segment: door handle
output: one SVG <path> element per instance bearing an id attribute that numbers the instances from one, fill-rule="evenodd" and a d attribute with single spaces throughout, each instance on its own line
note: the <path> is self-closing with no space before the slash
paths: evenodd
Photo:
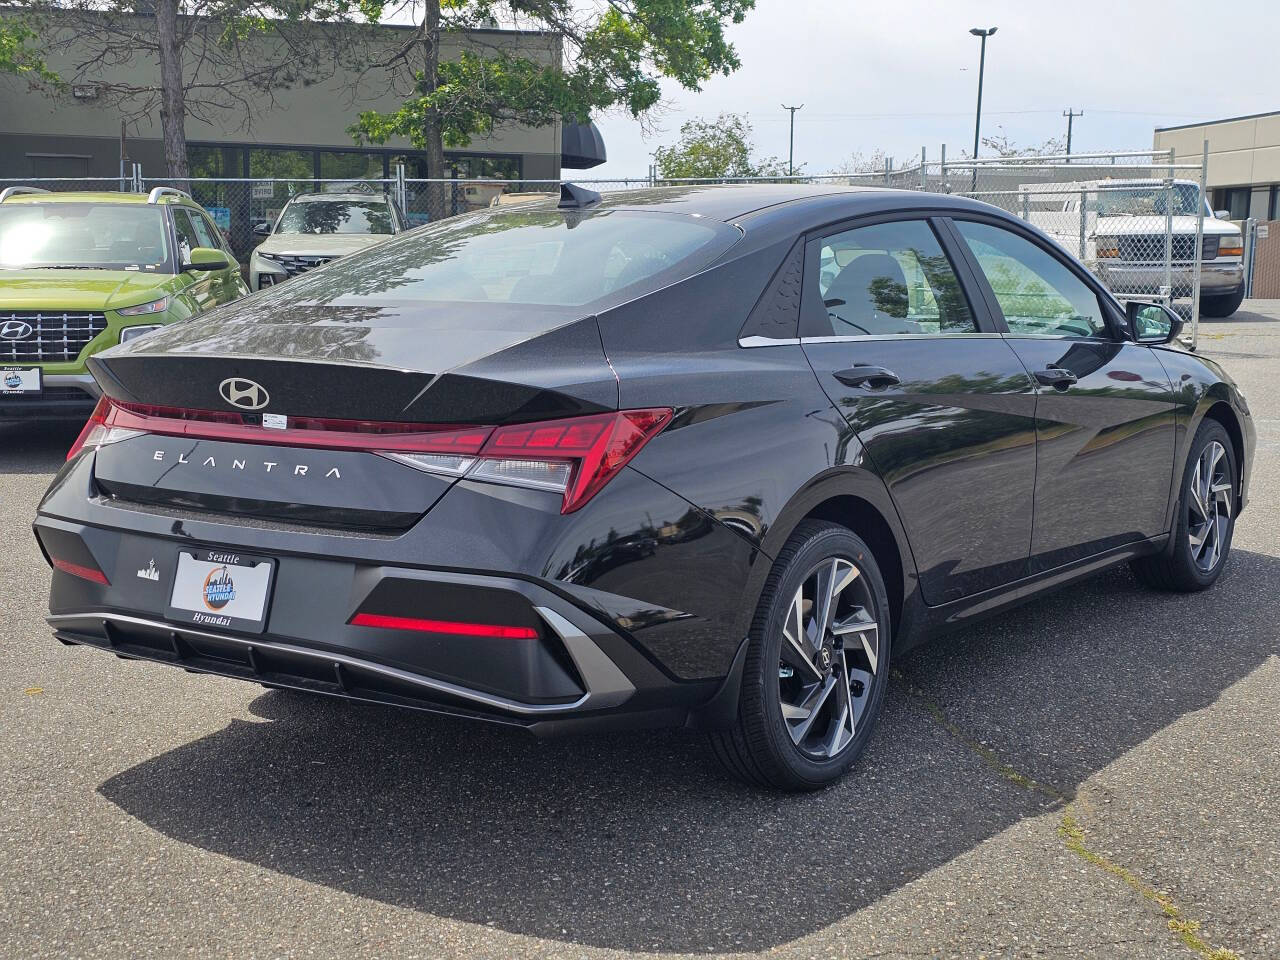
<path id="1" fill-rule="evenodd" d="M 1065 390 L 1078 381 L 1077 376 L 1069 370 L 1059 367 L 1054 364 L 1048 364 L 1046 368 L 1035 373 L 1035 378 L 1040 384 L 1053 387 L 1059 390 Z"/>
<path id="2" fill-rule="evenodd" d="M 900 381 L 896 374 L 884 367 L 866 364 L 857 364 L 846 369 L 836 371 L 832 374 L 838 381 L 848 386 L 883 387 L 893 385 L 898 385 Z"/>

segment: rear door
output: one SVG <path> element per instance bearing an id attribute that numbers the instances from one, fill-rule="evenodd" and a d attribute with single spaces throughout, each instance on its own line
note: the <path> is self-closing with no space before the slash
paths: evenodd
<path id="1" fill-rule="evenodd" d="M 1038 572 L 1165 532 L 1175 449 L 1175 395 L 1165 370 L 1150 348 L 1130 342 L 1121 333 L 1118 313 L 1080 267 L 1031 233 L 1001 222 L 955 218 L 951 223 L 980 277 L 980 285 L 1011 346 L 1037 383 L 1036 425 L 1039 439 L 1031 570 Z"/>
<path id="2" fill-rule="evenodd" d="M 984 301 L 965 292 L 973 282 L 966 262 L 954 263 L 930 220 L 898 218 L 833 229 L 807 241 L 801 327 L 803 347 L 823 387 L 859 437 L 887 486 L 909 537 L 925 600 L 936 606 L 1026 576 L 1035 472 L 1034 386 L 1022 364 L 994 326 Z"/>

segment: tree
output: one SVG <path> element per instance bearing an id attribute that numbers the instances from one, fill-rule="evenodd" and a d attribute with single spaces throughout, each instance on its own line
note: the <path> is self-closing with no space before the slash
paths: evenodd
<path id="1" fill-rule="evenodd" d="M 1050 137 L 1038 146 L 1019 147 L 1005 132 L 1002 127 L 998 127 L 1000 134 L 981 138 L 982 144 L 995 152 L 997 156 L 1004 158 L 1047 156 L 1055 156 L 1062 155 L 1065 150 L 1065 144 L 1062 138 Z"/>
<path id="2" fill-rule="evenodd" d="M 102 100 L 116 107 L 125 121 L 135 123 L 159 112 L 168 176 L 179 179 L 188 177 L 185 123 L 189 116 L 207 121 L 233 110 L 246 126 L 263 103 L 272 103 L 278 89 L 322 80 L 358 54 L 351 31 L 360 29 L 355 0 L 29 0 L 20 0 L 9 8 L 21 10 L 36 33 L 28 32 L 27 41 L 38 35 L 44 57 L 54 52 L 71 63 L 61 79 L 29 74 L 34 82 L 55 94 L 72 84 L 92 84 Z M 335 22 L 350 25 L 340 32 L 326 27 Z"/>
<path id="3" fill-rule="evenodd" d="M 858 151 L 853 152 L 849 157 L 837 164 L 828 172 L 832 175 L 855 176 L 876 173 L 883 173 L 886 165 L 887 157 L 883 150 L 877 149 L 868 155 Z"/>
<path id="4" fill-rule="evenodd" d="M 679 142 L 671 146 L 658 148 L 653 155 L 658 174 L 663 179 L 693 178 L 708 179 L 739 178 L 786 175 L 786 163 L 776 158 L 753 159 L 752 126 L 744 115 L 727 113 L 719 115 L 713 122 L 697 117 L 681 125 Z"/>
<path id="5" fill-rule="evenodd" d="M 473 137 L 508 122 L 539 126 L 559 121 L 588 122 L 592 112 L 617 108 L 643 120 L 661 103 L 661 81 L 668 78 L 693 91 L 714 75 L 727 75 L 740 66 L 734 47 L 724 38 L 726 25 L 741 22 L 756 0 L 510 0 L 417 0 L 417 26 L 391 55 L 371 67 L 410 75 L 411 88 L 401 107 L 391 113 L 363 112 L 351 130 L 358 140 L 379 143 L 404 136 L 425 153 L 429 178 L 446 177 L 444 146 L 465 147 Z M 496 15 L 503 15 L 511 25 L 548 32 L 554 43 L 547 56 L 536 57 L 501 42 L 501 36 L 478 31 L 494 25 Z M 468 46 L 457 58 L 441 58 L 441 40 L 452 32 L 468 37 Z M 363 13 L 371 20 L 380 19 L 397 0 L 360 0 Z M 445 191 L 437 184 L 427 192 L 431 216 L 443 216 Z"/>
<path id="6" fill-rule="evenodd" d="M 61 80 L 47 65 L 31 44 L 37 40 L 37 34 L 23 22 L 0 22 L 0 73 L 6 73 L 27 76 L 32 82 L 43 83 L 52 87 L 61 86 Z"/>

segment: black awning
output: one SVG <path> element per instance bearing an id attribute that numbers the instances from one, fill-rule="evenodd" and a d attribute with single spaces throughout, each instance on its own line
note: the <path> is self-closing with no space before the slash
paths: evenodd
<path id="1" fill-rule="evenodd" d="M 600 132 L 594 123 L 583 124 L 563 123 L 562 128 L 562 151 L 561 164 L 563 168 L 578 169 L 586 169 L 603 164 L 606 160 L 606 149 Z"/>

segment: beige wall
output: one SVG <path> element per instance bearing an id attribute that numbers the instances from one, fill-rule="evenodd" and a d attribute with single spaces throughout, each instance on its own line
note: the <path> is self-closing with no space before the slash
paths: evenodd
<path id="1" fill-rule="evenodd" d="M 388 90 L 385 82 L 370 78 L 361 83 L 356 72 L 347 70 L 313 86 L 279 90 L 274 106 L 263 97 L 250 116 L 240 109 L 217 112 L 208 123 L 189 116 L 185 132 L 191 142 L 255 143 L 288 146 L 352 148 L 354 142 L 347 130 L 362 110 L 392 111 L 401 104 L 406 88 Z M 29 89 L 24 81 L 11 77 L 0 80 L 0 142 L 34 138 L 100 138 L 114 142 L 120 134 L 120 111 L 103 100 L 77 100 L 69 96 L 53 99 Z M 538 128 L 506 125 L 489 136 L 475 136 L 465 152 L 555 156 L 557 172 L 560 149 L 559 124 Z M 545 34 L 481 30 L 473 41 L 518 49 L 527 56 L 550 61 L 559 57 L 559 38 Z M 138 58 L 133 63 L 98 75 L 80 76 L 75 82 L 105 81 L 141 84 L 155 83 L 159 68 Z M 159 110 L 130 126 L 130 139 L 160 139 Z M 71 51 L 51 57 L 51 67 L 65 77 L 75 77 L 75 56 Z M 387 50 L 404 38 L 403 30 L 387 27 L 381 30 L 374 46 Z M 444 57 L 456 56 L 467 39 L 447 36 L 442 51 Z M 408 141 L 396 140 L 385 147 L 410 149 Z"/>
<path id="2" fill-rule="evenodd" d="M 1280 182 L 1280 112 L 1195 126 L 1155 131 L 1153 145 L 1156 150 L 1174 149 L 1177 162 L 1198 164 L 1201 160 L 1204 140 L 1209 140 L 1208 187 L 1244 186 Z"/>

